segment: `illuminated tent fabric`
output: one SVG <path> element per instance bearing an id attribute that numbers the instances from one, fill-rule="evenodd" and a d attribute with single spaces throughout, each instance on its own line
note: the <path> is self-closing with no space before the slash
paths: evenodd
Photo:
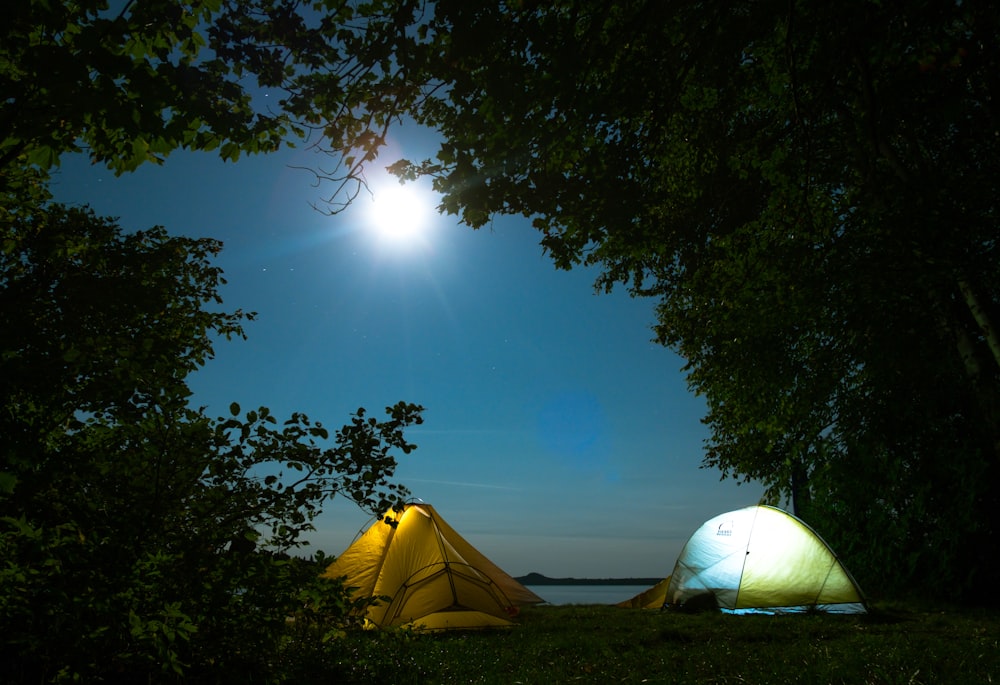
<path id="1" fill-rule="evenodd" d="M 855 581 L 826 543 L 807 525 L 791 514 L 770 506 L 751 506 L 714 517 L 702 525 L 689 539 L 677 560 L 666 594 L 666 604 L 681 606 L 697 598 L 713 597 L 721 609 L 738 612 L 749 611 L 785 612 L 813 609 L 841 613 L 864 613 L 865 607 L 863 596 Z"/>
<path id="2" fill-rule="evenodd" d="M 355 589 L 354 597 L 390 597 L 367 609 L 366 623 L 374 628 L 407 625 L 426 630 L 462 629 L 509 626 L 518 606 L 545 602 L 499 568 L 450 527 L 429 504 L 407 504 L 402 512 L 387 514 L 399 523 L 394 527 L 378 520 L 326 569 L 325 577 L 346 577 L 346 586 Z"/>
<path id="3" fill-rule="evenodd" d="M 656 584 L 633 597 L 616 604 L 616 606 L 627 608 L 652 609 L 659 609 L 663 607 L 671 577 L 668 576 Z"/>

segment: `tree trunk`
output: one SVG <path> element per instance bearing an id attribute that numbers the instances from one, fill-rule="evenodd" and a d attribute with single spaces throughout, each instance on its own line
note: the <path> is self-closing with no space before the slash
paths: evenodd
<path id="1" fill-rule="evenodd" d="M 791 495 L 792 513 L 798 517 L 802 517 L 812 501 L 809 486 L 809 478 L 807 466 L 801 459 L 795 459 L 790 462 L 791 478 Z"/>

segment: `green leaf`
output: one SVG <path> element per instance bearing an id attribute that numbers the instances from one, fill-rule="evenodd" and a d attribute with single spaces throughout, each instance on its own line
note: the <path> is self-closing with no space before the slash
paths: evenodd
<path id="1" fill-rule="evenodd" d="M 27 163 L 45 170 L 57 166 L 59 158 L 58 152 L 52 146 L 40 146 L 29 149 L 27 156 Z"/>
<path id="2" fill-rule="evenodd" d="M 17 486 L 18 480 L 17 476 L 15 474 L 3 471 L 0 471 L 0 496 L 12 494 Z"/>
<path id="3" fill-rule="evenodd" d="M 220 153 L 220 157 L 225 161 L 237 161 L 241 152 L 240 146 L 234 142 L 226 142 L 221 146 Z"/>

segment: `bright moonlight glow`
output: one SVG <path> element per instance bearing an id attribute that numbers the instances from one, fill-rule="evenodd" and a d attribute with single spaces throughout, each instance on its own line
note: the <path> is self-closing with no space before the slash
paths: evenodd
<path id="1" fill-rule="evenodd" d="M 382 242 L 397 246 L 408 246 L 424 239 L 435 210 L 433 194 L 416 183 L 399 184 L 396 180 L 389 180 L 371 188 L 371 202 L 368 212 L 368 223 Z"/>

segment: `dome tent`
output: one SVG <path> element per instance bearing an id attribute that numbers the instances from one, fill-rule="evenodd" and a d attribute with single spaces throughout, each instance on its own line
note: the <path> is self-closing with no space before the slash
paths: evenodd
<path id="1" fill-rule="evenodd" d="M 705 522 L 688 540 L 676 562 L 666 593 L 665 605 L 682 607 L 690 602 L 697 604 L 711 598 L 721 609 L 734 612 L 768 612 L 772 613 L 817 610 L 835 613 L 862 613 L 866 611 L 863 596 L 855 581 L 830 548 L 809 526 L 794 516 L 778 508 L 760 505 L 748 507 L 719 515 Z"/>
<path id="2" fill-rule="evenodd" d="M 325 576 L 346 578 L 345 586 L 353 588 L 357 597 L 389 597 L 366 609 L 366 623 L 371 627 L 409 626 L 425 630 L 461 629 L 511 626 L 510 617 L 519 606 L 545 602 L 494 564 L 449 526 L 431 505 L 420 503 L 406 505 L 401 512 L 389 512 L 385 517 L 396 522 L 395 527 L 378 520 L 326 569 Z"/>

